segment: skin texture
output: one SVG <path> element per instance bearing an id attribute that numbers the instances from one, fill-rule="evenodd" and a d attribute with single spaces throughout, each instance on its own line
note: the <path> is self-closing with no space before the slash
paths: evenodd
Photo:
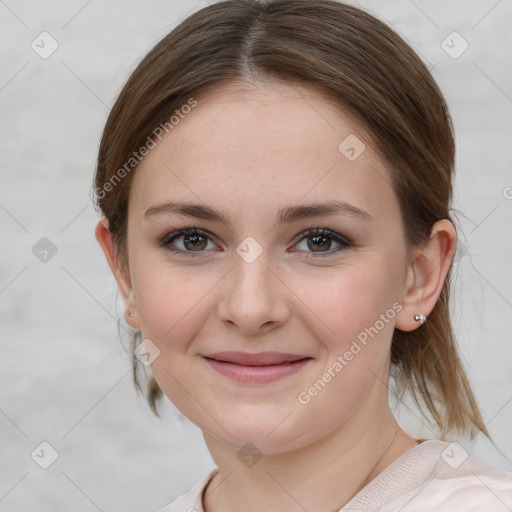
<path id="1" fill-rule="evenodd" d="M 153 149 L 135 171 L 129 199 L 128 234 L 129 269 L 119 268 L 105 218 L 99 222 L 95 233 L 119 286 L 126 308 L 125 321 L 161 350 L 150 368 L 164 392 L 181 412 L 201 428 L 219 472 L 209 487 L 204 503 L 207 512 L 246 510 L 334 510 L 343 506 L 368 482 L 417 442 L 399 428 L 388 406 L 389 351 L 394 327 L 407 331 L 418 328 L 414 314 L 428 315 L 436 303 L 455 250 L 455 227 L 446 219 L 437 223 L 426 247 L 407 249 L 399 206 L 386 165 L 372 148 L 370 137 L 353 117 L 314 89 L 276 83 L 234 84 L 198 96 L 198 106 Z M 201 355 L 227 350 L 247 352 L 282 351 L 313 358 L 298 373 L 268 384 L 236 383 L 210 368 Z M 395 314 L 328 383 L 304 405 L 297 397 L 317 381 L 363 332 L 391 309 Z M 371 219 L 344 212 L 280 224 L 275 221 L 278 210 L 284 207 L 341 200 L 365 211 Z M 168 201 L 207 205 L 229 216 L 229 224 L 166 212 L 145 216 L 147 209 Z M 166 247 L 158 242 L 170 232 L 193 226 L 208 232 L 212 238 L 199 238 L 199 250 L 182 236 Z M 309 244 L 316 235 L 301 235 L 306 229 L 324 228 L 348 238 L 353 244 L 345 247 L 331 238 L 320 239 L 319 248 Z M 355 161 L 349 160 L 337 147 L 352 133 L 367 147 Z M 263 252 L 249 264 L 235 250 L 248 237 L 255 239 Z M 250 442 L 263 456 L 250 468 L 236 454 Z M 193 255 L 171 253 L 171 247 Z"/>

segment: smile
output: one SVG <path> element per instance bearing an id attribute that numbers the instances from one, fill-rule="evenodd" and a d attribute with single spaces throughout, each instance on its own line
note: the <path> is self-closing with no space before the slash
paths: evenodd
<path id="1" fill-rule="evenodd" d="M 298 372 L 310 363 L 313 359 L 310 357 L 299 355 L 274 352 L 267 352 L 254 354 L 239 352 L 223 352 L 204 356 L 204 359 L 213 370 L 226 377 L 236 382 L 252 384 L 264 384 L 276 381 Z"/>

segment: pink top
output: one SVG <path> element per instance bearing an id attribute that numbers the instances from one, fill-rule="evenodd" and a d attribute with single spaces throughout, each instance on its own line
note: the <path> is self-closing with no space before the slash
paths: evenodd
<path id="1" fill-rule="evenodd" d="M 458 444 L 435 440 L 426 440 L 399 457 L 367 485 L 348 503 L 339 512 L 427 512 L 512 512 L 512 473 L 494 467 L 478 461 L 469 456 Z M 218 470 L 214 469 L 206 475 L 187 493 L 180 496 L 173 502 L 158 512 L 204 512 L 202 501 L 203 491 Z"/>

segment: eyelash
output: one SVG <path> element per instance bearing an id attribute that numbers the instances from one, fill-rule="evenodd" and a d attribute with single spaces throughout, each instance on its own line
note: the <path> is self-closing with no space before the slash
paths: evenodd
<path id="1" fill-rule="evenodd" d="M 329 256 L 339 252 L 339 251 L 350 248 L 354 245 L 348 238 L 332 231 L 327 228 L 311 228 L 299 234 L 297 244 L 306 239 L 315 236 L 320 236 L 331 239 L 341 245 L 333 250 L 325 252 L 311 252 L 307 258 L 313 258 Z M 198 235 L 213 241 L 211 236 L 207 231 L 195 227 L 189 228 L 183 228 L 167 234 L 158 241 L 158 246 L 162 247 L 174 253 L 190 257 L 195 257 L 204 251 L 184 251 L 180 249 L 172 248 L 170 244 L 177 239 L 187 235 Z"/>

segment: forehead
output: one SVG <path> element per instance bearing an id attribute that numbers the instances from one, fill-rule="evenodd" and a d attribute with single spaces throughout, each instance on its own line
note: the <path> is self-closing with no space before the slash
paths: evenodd
<path id="1" fill-rule="evenodd" d="M 398 207 L 385 163 L 373 148 L 369 135 L 358 120 L 328 97 L 311 87 L 277 83 L 235 84 L 210 90 L 195 98 L 197 103 L 144 159 L 136 170 L 129 201 L 139 208 L 146 208 L 157 202 L 172 199 L 202 201 L 225 210 L 232 206 L 236 210 L 242 206 L 260 211 L 281 206 L 300 202 L 302 198 L 316 202 L 327 199 L 350 201 L 364 207 L 372 216 L 379 214 L 379 207 Z"/>

